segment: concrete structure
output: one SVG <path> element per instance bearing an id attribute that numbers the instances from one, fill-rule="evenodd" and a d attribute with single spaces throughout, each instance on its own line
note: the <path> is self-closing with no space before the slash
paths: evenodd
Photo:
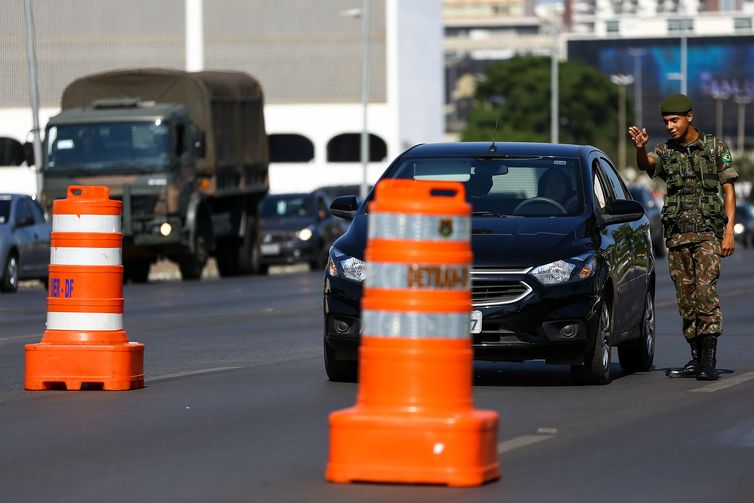
<path id="1" fill-rule="evenodd" d="M 349 0 L 212 0 L 203 3 L 204 68 L 241 70 L 250 73 L 262 83 L 266 97 L 265 116 L 275 155 L 270 171 L 272 192 L 303 191 L 326 185 L 361 183 L 362 172 L 359 160 L 359 134 L 362 128 L 361 85 L 361 20 L 345 14 L 348 9 L 361 6 L 361 1 Z M 59 110 L 60 96 L 65 85 L 81 75 L 119 68 L 152 67 L 186 68 L 186 0 L 128 0 L 59 0 L 53 3 L 32 0 L 35 19 L 42 126 Z M 442 0 L 370 0 L 370 83 L 368 125 L 373 147 L 367 182 L 373 183 L 392 159 L 411 144 L 443 140 Z M 23 1 L 0 0 L 0 69 L 0 135 L 25 141 L 32 126 L 26 61 Z"/>

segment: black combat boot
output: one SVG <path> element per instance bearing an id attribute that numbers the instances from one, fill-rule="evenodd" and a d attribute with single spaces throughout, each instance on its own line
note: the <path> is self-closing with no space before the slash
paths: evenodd
<path id="1" fill-rule="evenodd" d="M 701 358 L 701 338 L 698 337 L 687 341 L 690 346 L 691 355 L 692 359 L 680 369 L 672 369 L 666 371 L 666 376 L 673 378 L 693 378 L 697 377 L 701 369 L 700 356 Z"/>
<path id="2" fill-rule="evenodd" d="M 701 348 L 701 368 L 697 376 L 697 380 L 708 381 L 713 381 L 718 380 L 719 374 L 716 368 L 716 355 L 717 337 L 712 335 L 702 337 Z"/>

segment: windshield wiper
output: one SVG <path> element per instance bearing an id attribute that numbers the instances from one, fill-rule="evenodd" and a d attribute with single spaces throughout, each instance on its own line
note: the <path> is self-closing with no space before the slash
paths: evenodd
<path id="1" fill-rule="evenodd" d="M 473 211 L 471 216 L 492 216 L 502 218 L 521 218 L 521 215 L 515 215 L 499 213 L 494 212 L 485 210 L 481 210 L 479 211 Z"/>

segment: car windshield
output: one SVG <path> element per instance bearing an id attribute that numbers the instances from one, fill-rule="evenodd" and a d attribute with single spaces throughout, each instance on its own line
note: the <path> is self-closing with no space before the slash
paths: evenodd
<path id="1" fill-rule="evenodd" d="M 49 127 L 45 141 L 47 158 L 47 169 L 51 171 L 99 171 L 116 170 L 121 171 L 131 169 L 137 172 L 151 172 L 167 166 L 170 158 L 169 139 L 169 129 L 166 123 L 157 120 L 148 122 L 128 122 L 89 124 L 79 124 Z"/>
<path id="2" fill-rule="evenodd" d="M 417 180 L 437 180 L 461 182 L 465 184 L 467 201 L 471 202 L 474 216 L 549 217 L 581 214 L 584 209 L 584 194 L 578 159 L 553 157 L 539 158 L 447 158 L 417 158 L 404 160 L 393 173 L 393 178 L 405 178 Z"/>
<path id="3" fill-rule="evenodd" d="M 4 224 L 9 221 L 10 213 L 11 199 L 0 199 L 0 224 Z"/>
<path id="4" fill-rule="evenodd" d="M 313 216 L 312 206 L 310 203 L 310 198 L 306 195 L 279 195 L 275 196 L 269 196 L 264 199 L 261 206 L 260 214 L 262 218 L 308 217 Z"/>

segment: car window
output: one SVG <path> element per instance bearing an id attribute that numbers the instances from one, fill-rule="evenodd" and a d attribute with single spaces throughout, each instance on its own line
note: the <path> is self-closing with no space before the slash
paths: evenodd
<path id="1" fill-rule="evenodd" d="M 292 195 L 282 195 L 268 196 L 263 200 L 260 211 L 260 216 L 263 218 L 303 217 L 312 217 L 312 210 L 311 197 L 305 194 L 296 194 Z"/>
<path id="2" fill-rule="evenodd" d="M 601 212 L 604 213 L 606 207 L 609 200 L 608 195 L 604 188 L 603 183 L 601 179 L 602 176 L 600 171 L 596 162 L 595 161 L 594 168 L 595 166 L 593 177 L 594 192 L 597 204 Z"/>
<path id="3" fill-rule="evenodd" d="M 471 203 L 476 215 L 486 214 L 531 217 L 577 215 L 584 210 L 583 188 L 580 175 L 581 171 L 579 160 L 574 158 L 472 158 L 459 157 L 455 158 L 426 158 L 406 159 L 391 173 L 391 177 L 424 180 L 456 181 L 464 183 L 467 201 Z"/>
<path id="4" fill-rule="evenodd" d="M 599 161 L 601 167 L 608 179 L 616 198 L 621 199 L 631 199 L 628 195 L 628 191 L 622 179 L 618 174 L 614 166 L 605 158 L 600 158 Z"/>
<path id="5" fill-rule="evenodd" d="M 25 199 L 25 201 L 28 205 L 34 217 L 35 223 L 37 224 L 46 223 L 46 218 L 42 209 L 37 201 L 30 199 Z"/>
<path id="6" fill-rule="evenodd" d="M 11 200 L 8 198 L 0 199 L 0 224 L 4 224 L 8 222 L 10 218 L 10 206 Z"/>
<path id="7" fill-rule="evenodd" d="M 318 215 L 319 218 L 322 219 L 326 218 L 329 214 L 328 204 L 326 203 L 322 197 L 317 197 Z"/>
<path id="8" fill-rule="evenodd" d="M 17 223 L 27 221 L 31 221 L 33 224 L 33 217 L 31 211 L 27 205 L 25 199 L 21 199 L 17 201 L 15 218 Z"/>

